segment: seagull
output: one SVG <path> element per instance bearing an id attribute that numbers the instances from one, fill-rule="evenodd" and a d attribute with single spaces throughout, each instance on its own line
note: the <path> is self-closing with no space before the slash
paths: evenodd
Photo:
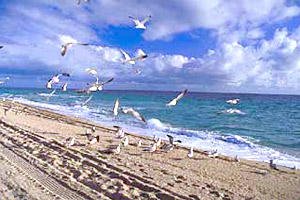
<path id="1" fill-rule="evenodd" d="M 139 140 L 137 146 L 140 147 L 142 146 L 142 140 Z"/>
<path id="2" fill-rule="evenodd" d="M 235 162 L 240 162 L 240 160 L 238 156 L 236 155 L 234 159 Z"/>
<path id="3" fill-rule="evenodd" d="M 68 84 L 66 82 L 64 85 L 63 83 L 62 90 L 62 91 L 66 91 L 67 90 L 67 86 Z"/>
<path id="4" fill-rule="evenodd" d="M 134 27 L 137 29 L 146 29 L 145 23 L 146 23 L 151 19 L 151 15 L 149 15 L 146 17 L 141 21 L 131 16 L 128 17 L 131 19 L 132 19 L 136 26 Z"/>
<path id="5" fill-rule="evenodd" d="M 209 153 L 208 157 L 213 158 L 217 157 L 219 154 L 217 150 L 216 148 L 216 150 L 209 152 Z"/>
<path id="6" fill-rule="evenodd" d="M 119 128 L 118 126 L 118 129 L 116 133 L 116 137 L 118 138 L 122 138 L 125 137 L 125 133 L 120 126 Z"/>
<path id="7" fill-rule="evenodd" d="M 121 150 L 121 145 L 120 143 L 114 151 L 115 154 L 119 154 Z"/>
<path id="8" fill-rule="evenodd" d="M 86 68 L 85 71 L 90 74 L 95 75 L 99 74 L 98 73 L 96 68 Z"/>
<path id="9" fill-rule="evenodd" d="M 190 158 L 194 157 L 193 156 L 193 146 L 192 148 L 191 146 L 190 151 L 187 156 Z"/>
<path id="10" fill-rule="evenodd" d="M 4 84 L 4 83 L 10 79 L 10 77 L 6 77 L 4 78 L 0 78 L 3 80 L 0 81 L 0 85 Z"/>
<path id="11" fill-rule="evenodd" d="M 240 99 L 229 99 L 231 100 L 227 100 L 226 103 L 233 105 L 235 105 L 239 103 L 240 101 Z"/>
<path id="12" fill-rule="evenodd" d="M 176 144 L 181 143 L 181 140 L 178 140 L 174 141 L 174 137 L 168 134 L 167 133 L 167 137 L 169 138 L 169 143 L 172 145 L 177 145 L 174 143 L 178 143 Z"/>
<path id="13" fill-rule="evenodd" d="M 70 77 L 70 74 L 66 73 L 59 73 L 61 74 L 57 74 L 52 77 L 52 78 L 47 81 L 46 87 L 47 89 L 51 89 L 52 88 L 52 84 L 56 83 L 54 84 L 56 84 L 61 80 L 59 79 L 61 76 L 65 76 Z"/>
<path id="14" fill-rule="evenodd" d="M 129 108 L 125 109 L 123 108 L 121 109 L 124 114 L 130 114 L 132 115 L 137 119 L 145 123 L 146 123 L 146 119 L 135 110 L 133 108 Z"/>
<path id="15" fill-rule="evenodd" d="M 88 93 L 90 92 L 101 91 L 103 90 L 103 86 L 108 83 L 112 82 L 114 79 L 115 78 L 112 78 L 104 82 L 100 83 L 99 83 L 97 78 L 97 81 L 90 86 L 87 91 Z"/>
<path id="16" fill-rule="evenodd" d="M 94 97 L 92 95 L 80 105 L 83 107 L 87 105 L 86 104 Z"/>
<path id="17" fill-rule="evenodd" d="M 149 152 L 151 152 L 151 153 L 156 151 L 157 147 L 157 144 L 155 143 L 150 147 Z"/>
<path id="18" fill-rule="evenodd" d="M 128 136 L 125 136 L 123 140 L 124 141 L 122 141 L 124 146 L 128 146 L 129 142 L 129 140 Z"/>
<path id="19" fill-rule="evenodd" d="M 133 58 L 130 57 L 126 52 L 121 49 L 120 50 L 120 51 L 123 55 L 124 59 L 123 57 L 122 62 L 123 64 L 127 63 L 133 65 L 135 64 L 135 61 L 139 60 L 143 60 L 149 56 L 142 50 L 140 48 L 137 53 L 138 54 L 137 57 Z"/>
<path id="20" fill-rule="evenodd" d="M 176 106 L 178 101 L 182 98 L 187 94 L 188 90 L 187 89 L 182 92 L 175 98 L 167 104 L 165 105 L 168 106 Z"/>
<path id="21" fill-rule="evenodd" d="M 117 100 L 115 102 L 113 110 L 114 116 L 115 121 L 117 119 L 118 111 L 120 103 L 120 101 L 118 97 Z"/>
<path id="22" fill-rule="evenodd" d="M 75 138 L 74 137 L 70 137 L 66 139 L 67 146 L 73 146 L 75 143 Z"/>
<path id="23" fill-rule="evenodd" d="M 80 5 L 81 4 L 81 0 L 78 0 L 77 3 L 77 5 Z M 89 3 L 89 0 L 84 0 L 85 3 Z"/>
<path id="24" fill-rule="evenodd" d="M 277 168 L 277 165 L 275 164 L 273 159 L 271 159 L 269 165 L 271 169 L 279 170 Z"/>
<path id="25" fill-rule="evenodd" d="M 69 42 L 71 43 L 66 43 L 62 45 L 61 50 L 61 56 L 65 56 L 67 49 L 68 48 L 69 48 L 74 45 L 85 45 L 85 46 L 90 44 L 84 43 L 77 43 Z"/>

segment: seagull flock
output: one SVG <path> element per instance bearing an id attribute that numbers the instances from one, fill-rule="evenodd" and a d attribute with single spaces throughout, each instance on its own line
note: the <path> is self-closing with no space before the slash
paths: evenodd
<path id="1" fill-rule="evenodd" d="M 91 92 L 103 91 L 103 86 L 113 81 L 115 78 L 111 78 L 103 82 L 99 82 L 98 72 L 96 68 L 86 68 L 85 72 L 95 77 L 96 81 L 92 83 L 88 83 L 88 88 L 76 90 L 79 93 L 84 93 L 91 94 Z M 170 141 L 167 143 L 160 138 L 153 137 L 153 143 L 147 150 L 151 153 L 155 152 L 160 149 L 166 151 L 172 151 L 177 144 L 182 142 L 179 140 L 174 140 L 174 137 L 168 134 L 166 135 Z M 147 58 L 148 56 L 143 50 L 139 49 L 137 52 L 137 56 L 133 58 L 127 53 L 124 50 L 120 49 L 120 53 L 123 55 L 123 59 L 121 59 L 121 64 L 130 64 L 135 74 L 138 75 L 141 73 L 140 69 L 133 68 L 137 61 L 141 61 Z M 116 120 L 120 111 L 125 114 L 131 115 L 143 123 L 147 123 L 146 119 L 137 111 L 133 107 L 127 108 L 120 108 L 120 100 L 121 99 L 117 98 L 114 105 L 113 110 L 114 119 Z M 116 138 L 122 139 L 120 144 L 116 148 L 112 150 L 112 153 L 117 154 L 121 153 L 121 143 L 125 147 L 129 145 L 129 137 L 125 133 L 122 128 L 118 126 L 113 126 L 118 129 L 115 134 Z M 46 86 L 47 89 L 51 89 L 60 82 L 60 77 L 68 77 L 72 76 L 68 73 L 60 73 L 55 75 L 47 81 Z M 136 29 L 147 29 L 146 23 L 150 21 L 152 15 L 147 15 L 144 19 L 140 20 L 129 15 L 129 17 L 134 23 Z M 85 134 L 88 141 L 86 146 L 92 145 L 100 141 L 100 136 L 95 136 L 91 133 L 97 132 L 94 126 L 92 130 L 88 129 Z M 61 45 L 61 56 L 65 57 L 67 50 L 73 46 L 88 46 L 91 44 L 85 43 L 69 42 Z M 186 96 L 189 90 L 185 89 L 173 99 L 165 105 L 168 107 L 177 105 L 179 100 Z M 68 137 L 65 141 L 65 145 L 69 147 L 76 145 L 76 139 L 73 137 Z M 207 153 L 208 157 L 214 158 L 219 156 L 218 150 L 215 150 Z M 225 102 L 231 105 L 236 105 L 240 103 L 240 99 L 230 99 Z M 188 158 L 193 158 L 194 154 L 194 147 L 191 147 L 187 155 Z M 94 96 L 90 95 L 89 98 L 82 103 L 81 106 L 84 107 L 89 103 Z M 66 82 L 60 86 L 62 91 L 67 91 L 67 87 L 68 83 Z M 276 165 L 271 159 L 269 164 L 271 169 L 277 169 Z M 85 3 L 89 3 L 89 0 L 77 0 L 77 4 L 79 5 L 83 2 Z M 10 77 L 6 77 L 4 80 L 0 78 L 0 85 L 11 78 Z M 55 88 L 46 96 L 51 96 L 55 93 L 57 89 Z M 137 142 L 137 147 L 142 147 L 142 139 Z M 238 163 L 240 161 L 237 155 L 234 160 Z M 4 109 L 5 115 L 9 109 Z M 1 50 L 4 46 L 0 46 Z"/>

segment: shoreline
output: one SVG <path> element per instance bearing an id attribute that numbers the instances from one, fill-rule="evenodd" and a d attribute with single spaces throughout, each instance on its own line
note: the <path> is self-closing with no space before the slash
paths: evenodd
<path id="1" fill-rule="evenodd" d="M 126 133 L 129 138 L 129 147 L 122 147 L 120 155 L 109 154 L 105 153 L 107 147 L 117 145 L 121 141 L 114 136 L 115 128 L 102 126 L 91 121 L 73 116 L 61 114 L 44 108 L 40 108 L 16 102 L 7 101 L 1 101 L 1 119 L 5 126 L 9 124 L 14 127 L 30 131 L 32 134 L 43 138 L 49 142 L 61 144 L 63 140 L 68 136 L 74 137 L 81 143 L 86 143 L 86 139 L 82 135 L 87 128 L 96 127 L 96 134 L 101 136 L 100 143 L 86 149 L 81 146 L 66 148 L 69 151 L 78 151 L 83 157 L 87 156 L 91 163 L 101 161 L 93 159 L 101 158 L 108 169 L 114 169 L 114 173 L 120 173 L 117 177 L 122 177 L 117 179 L 122 181 L 118 184 L 122 191 L 117 193 L 130 198 L 141 196 L 143 193 L 154 199 L 159 198 L 162 193 L 172 199 L 272 199 L 299 199 L 298 189 L 300 186 L 300 175 L 299 170 L 295 170 L 285 167 L 278 167 L 279 170 L 271 170 L 268 163 L 243 159 L 237 162 L 231 157 L 222 155 L 217 158 L 209 158 L 204 151 L 194 149 L 194 158 L 188 160 L 187 155 L 189 148 L 181 146 L 170 152 L 157 151 L 153 154 L 144 151 L 136 145 L 137 138 L 143 140 L 143 146 L 148 148 L 151 144 L 152 138 L 145 136 L 137 135 L 130 133 Z M 127 173 L 129 177 L 138 179 L 139 184 L 150 184 L 152 188 L 150 191 L 143 191 L 144 187 L 135 187 L 137 184 L 129 181 L 122 176 Z M 7 116 L 3 116 L 3 105 L 13 104 L 13 109 L 7 112 Z M 64 167 L 60 165 L 59 174 L 63 171 Z M 21 111 L 16 115 L 13 110 Z M 99 172 L 99 170 L 94 166 L 93 170 Z M 77 182 L 83 182 L 86 186 L 85 180 L 81 181 L 77 180 Z M 96 177 L 90 175 L 92 181 Z M 109 183 L 115 187 L 117 183 Z M 110 195 L 104 195 L 110 199 Z M 50 161 L 46 160 L 48 166 Z M 103 176 L 103 171 L 99 173 Z M 89 152 L 85 155 L 85 151 Z M 134 177 L 135 174 L 138 178 Z"/>

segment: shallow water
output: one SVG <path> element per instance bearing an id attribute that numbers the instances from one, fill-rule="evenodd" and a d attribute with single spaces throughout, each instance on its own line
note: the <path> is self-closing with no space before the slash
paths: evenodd
<path id="1" fill-rule="evenodd" d="M 244 158 L 266 161 L 270 159 L 276 159 L 277 164 L 289 166 L 300 165 L 300 96 L 284 95 L 229 94 L 203 93 L 190 93 L 175 106 L 170 108 L 164 105 L 178 94 L 171 92 L 127 91 L 106 91 L 93 93 L 93 98 L 88 104 L 86 108 L 79 105 L 86 100 L 89 96 L 71 91 L 63 92 L 58 90 L 51 98 L 44 94 L 52 92 L 41 89 L 11 89 L 1 88 L 0 91 L 1 96 L 11 98 L 21 102 L 51 109 L 64 113 L 86 118 L 105 125 L 119 125 L 128 131 L 150 136 L 154 135 L 165 138 L 166 133 L 170 133 L 175 137 L 182 140 L 184 145 L 206 150 L 218 149 L 218 151 L 224 154 L 233 156 L 237 155 Z M 131 116 L 120 114 L 116 122 L 113 118 L 112 109 L 116 98 L 120 98 L 121 107 L 133 107 L 141 113 L 147 120 L 147 124 L 143 124 Z M 233 98 L 241 98 L 241 103 L 234 106 L 226 104 L 225 101 Z M 230 113 L 230 109 L 238 110 L 238 113 Z"/>

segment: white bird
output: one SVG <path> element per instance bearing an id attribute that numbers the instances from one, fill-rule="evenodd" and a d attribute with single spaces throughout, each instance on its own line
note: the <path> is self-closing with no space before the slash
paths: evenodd
<path id="1" fill-rule="evenodd" d="M 273 159 L 271 159 L 269 165 L 271 169 L 279 170 L 277 168 L 277 165 L 275 164 Z"/>
<path id="2" fill-rule="evenodd" d="M 208 156 L 208 157 L 213 158 L 217 157 L 219 154 L 217 150 L 218 149 L 215 150 L 210 152 Z"/>
<path id="3" fill-rule="evenodd" d="M 149 15 L 146 17 L 141 21 L 131 16 L 129 16 L 130 20 L 131 18 L 132 20 L 135 24 L 136 25 L 135 28 L 138 29 L 146 29 L 146 28 L 145 24 L 151 19 L 151 15 Z"/>
<path id="4" fill-rule="evenodd" d="M 73 146 L 75 143 L 75 138 L 73 137 L 68 137 L 65 141 L 67 146 Z"/>
<path id="5" fill-rule="evenodd" d="M 74 45 L 84 45 L 85 46 L 90 44 L 83 43 L 79 43 L 69 42 L 70 43 L 66 43 L 62 45 L 61 50 L 61 56 L 65 56 L 67 49 L 73 46 Z"/>
<path id="6" fill-rule="evenodd" d="M 67 87 L 68 83 L 64 83 L 66 84 L 63 84 L 62 89 L 62 91 L 66 91 L 67 89 Z"/>
<path id="7" fill-rule="evenodd" d="M 129 108 L 125 109 L 123 108 L 121 109 L 124 114 L 130 114 L 136 118 L 137 119 L 145 123 L 146 123 L 146 120 L 142 115 L 132 108 Z"/>
<path id="8" fill-rule="evenodd" d="M 77 0 L 77 5 L 80 5 L 81 4 L 81 0 Z M 91 0 L 84 0 L 85 3 L 87 3 Z"/>
<path id="9" fill-rule="evenodd" d="M 128 146 L 129 144 L 129 140 L 128 136 L 125 136 L 122 142 L 124 146 Z"/>
<path id="10" fill-rule="evenodd" d="M 96 68 L 86 68 L 85 71 L 90 74 L 95 75 L 99 74 L 98 73 Z"/>
<path id="11" fill-rule="evenodd" d="M 100 136 L 99 135 L 97 136 L 89 136 L 88 139 L 89 140 L 88 144 L 95 144 L 95 143 L 100 141 Z"/>
<path id="12" fill-rule="evenodd" d="M 232 100 L 227 100 L 226 103 L 233 105 L 235 105 L 239 103 L 240 101 L 240 99 L 230 99 Z"/>
<path id="13" fill-rule="evenodd" d="M 193 156 L 193 147 L 191 147 L 189 152 L 187 156 L 190 158 L 194 157 Z"/>
<path id="14" fill-rule="evenodd" d="M 58 79 L 62 76 L 70 77 L 70 74 L 66 73 L 59 73 L 61 74 L 57 74 L 52 77 L 52 78 L 47 81 L 46 87 L 47 89 L 51 89 L 52 88 L 52 84 L 56 84 L 59 83 L 60 79 Z"/>
<path id="15" fill-rule="evenodd" d="M 86 104 L 94 97 L 92 95 L 80 105 L 83 107 L 87 105 Z"/>
<path id="16" fill-rule="evenodd" d="M 117 119 L 118 111 L 120 103 L 120 101 L 118 97 L 117 100 L 115 102 L 113 110 L 114 116 L 115 121 Z"/>
<path id="17" fill-rule="evenodd" d="M 175 145 L 182 142 L 180 141 L 182 140 L 175 140 L 174 142 L 174 137 L 168 134 L 167 135 L 168 139 L 169 137 L 169 142 L 171 145 Z"/>
<path id="18" fill-rule="evenodd" d="M 235 162 L 240 162 L 240 160 L 238 156 L 236 155 L 234 159 Z"/>
<path id="19" fill-rule="evenodd" d="M 142 140 L 139 140 L 137 146 L 140 147 L 142 146 Z"/>
<path id="20" fill-rule="evenodd" d="M 0 85 L 4 84 L 4 83 L 10 79 L 10 77 L 6 77 L 4 78 L 0 78 L 3 80 L 0 80 Z"/>
<path id="21" fill-rule="evenodd" d="M 137 53 L 137 57 L 133 58 L 132 58 L 124 51 L 120 49 L 120 51 L 123 55 L 122 63 L 124 64 L 127 63 L 133 65 L 135 64 L 135 61 L 139 60 L 143 60 L 149 56 L 142 50 L 140 48 Z"/>
<path id="22" fill-rule="evenodd" d="M 149 150 L 150 153 L 151 151 L 151 153 L 156 151 L 157 147 L 157 144 L 155 142 Z"/>
<path id="23" fill-rule="evenodd" d="M 99 84 L 98 80 L 89 87 L 87 92 L 89 93 L 90 92 L 101 91 L 103 90 L 103 86 L 108 83 L 112 82 L 114 79 L 115 78 L 112 78 L 104 82 L 100 83 Z"/>
<path id="24" fill-rule="evenodd" d="M 188 90 L 187 89 L 185 90 L 178 95 L 178 96 L 168 103 L 167 102 L 166 106 L 176 106 L 179 100 L 185 96 L 187 94 Z"/>
<path id="25" fill-rule="evenodd" d="M 119 154 L 121 150 L 121 145 L 120 143 L 114 151 L 115 154 Z"/>
<path id="26" fill-rule="evenodd" d="M 121 127 L 118 127 L 118 129 L 116 133 L 116 137 L 118 138 L 122 138 L 125 137 L 125 133 Z"/>

